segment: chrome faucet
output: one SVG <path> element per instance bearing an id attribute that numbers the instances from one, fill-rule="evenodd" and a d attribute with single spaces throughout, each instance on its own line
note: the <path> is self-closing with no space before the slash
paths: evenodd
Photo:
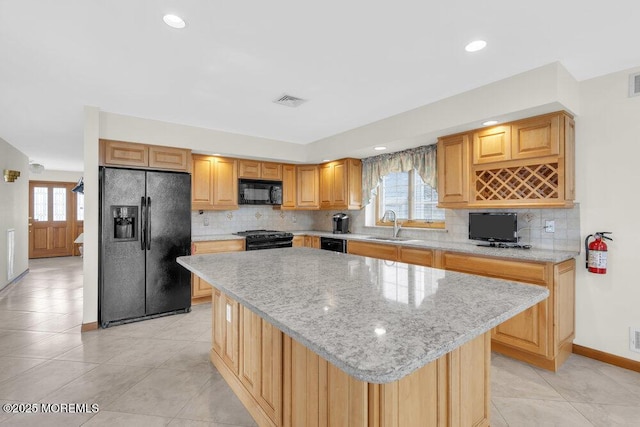
<path id="1" fill-rule="evenodd" d="M 382 220 L 383 222 L 390 221 L 389 216 L 393 215 L 392 216 L 393 220 L 393 237 L 396 238 L 398 234 L 401 227 L 402 226 L 398 224 L 396 212 L 392 210 L 386 210 L 383 215 Z"/>

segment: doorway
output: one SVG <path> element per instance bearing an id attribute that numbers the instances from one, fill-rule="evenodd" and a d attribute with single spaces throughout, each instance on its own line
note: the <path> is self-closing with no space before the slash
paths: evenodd
<path id="1" fill-rule="evenodd" d="M 83 193 L 74 193 L 70 190 L 77 184 L 65 182 L 30 181 L 29 186 L 29 259 L 40 258 L 79 255 L 78 244 L 73 244 L 75 240 L 83 230 L 84 208 Z"/>

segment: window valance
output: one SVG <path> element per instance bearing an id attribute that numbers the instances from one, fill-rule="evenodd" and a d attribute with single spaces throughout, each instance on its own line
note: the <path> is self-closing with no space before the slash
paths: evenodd
<path id="1" fill-rule="evenodd" d="M 403 172 L 415 169 L 425 183 L 435 188 L 437 184 L 436 159 L 436 144 L 433 144 L 409 149 L 398 152 L 379 155 L 362 159 L 362 178 L 363 204 L 366 205 L 370 202 L 372 195 L 377 194 L 377 188 L 380 183 L 383 176 L 393 172 Z"/>

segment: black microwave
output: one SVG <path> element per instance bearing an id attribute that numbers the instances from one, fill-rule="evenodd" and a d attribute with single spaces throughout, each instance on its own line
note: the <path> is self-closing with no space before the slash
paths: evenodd
<path id="1" fill-rule="evenodd" d="M 246 205 L 282 205 L 282 182 L 276 181 L 246 180 L 242 179 L 239 182 L 239 192 L 238 203 Z"/>

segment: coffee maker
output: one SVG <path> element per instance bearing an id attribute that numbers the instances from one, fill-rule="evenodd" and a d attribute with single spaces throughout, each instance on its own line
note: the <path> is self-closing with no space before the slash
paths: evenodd
<path id="1" fill-rule="evenodd" d="M 349 223 L 350 219 L 348 214 L 343 213 L 337 213 L 333 215 L 333 234 L 344 234 L 349 233 Z"/>

